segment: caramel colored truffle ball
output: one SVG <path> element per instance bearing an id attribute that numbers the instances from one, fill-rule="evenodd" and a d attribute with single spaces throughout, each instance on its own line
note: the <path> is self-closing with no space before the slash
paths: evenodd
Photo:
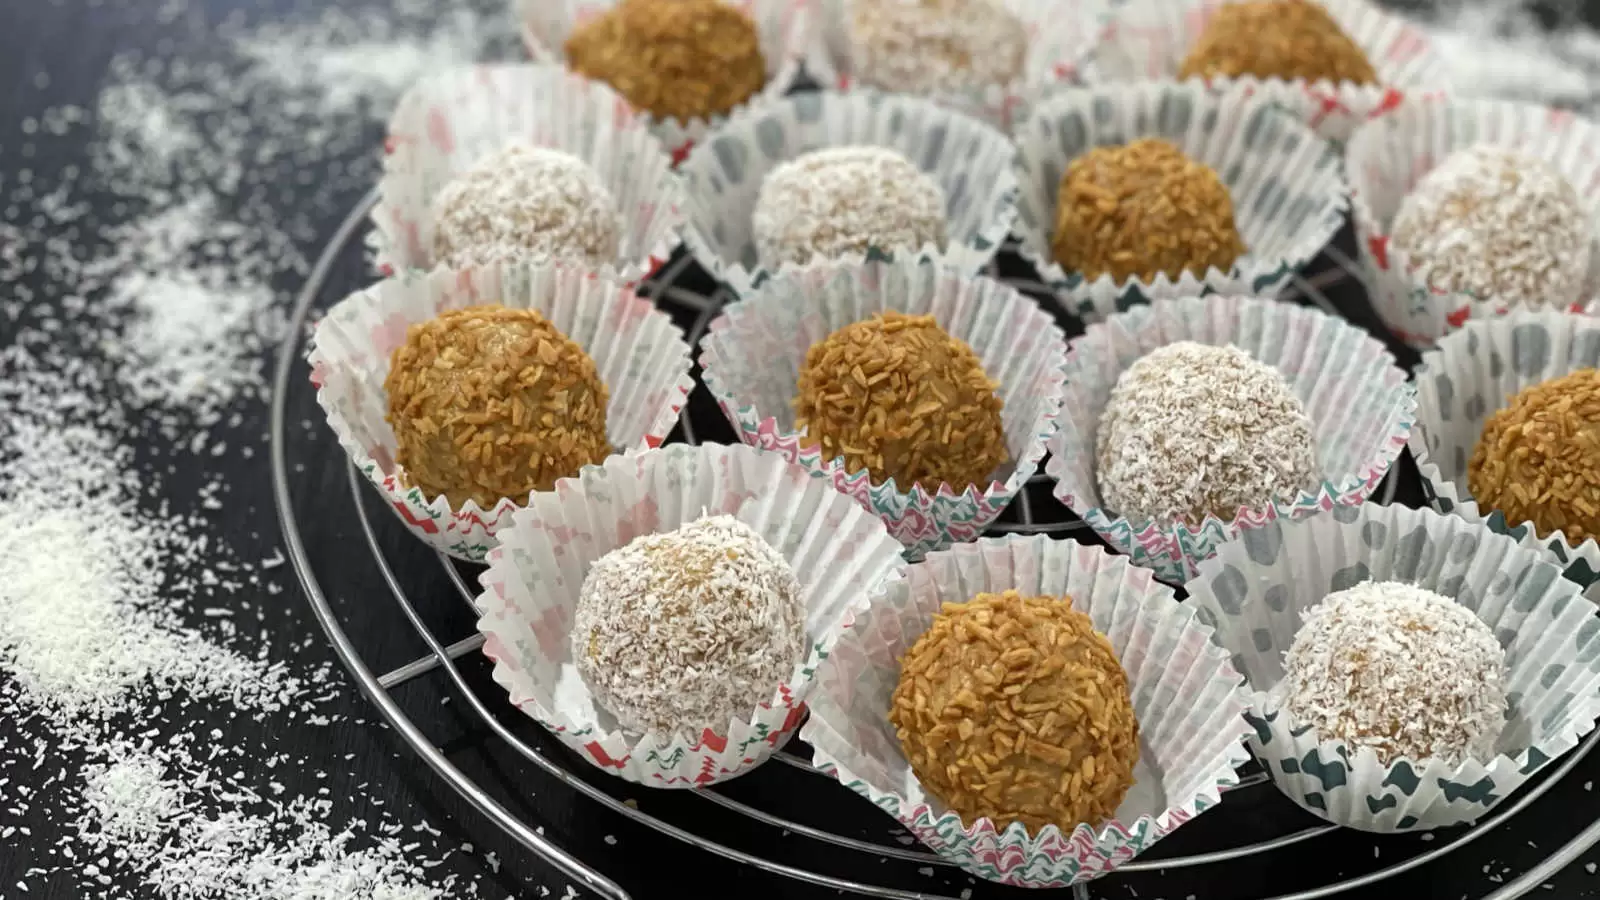
<path id="1" fill-rule="evenodd" d="M 1108 273 L 1117 283 L 1133 277 L 1148 281 L 1161 272 L 1176 280 L 1185 270 L 1202 277 L 1211 266 L 1226 272 L 1246 250 L 1235 224 L 1230 192 L 1211 168 L 1187 157 L 1174 144 L 1158 139 L 1143 139 L 1125 145 L 1095 148 L 1071 162 L 1060 184 L 1052 249 L 1054 260 L 1069 272 L 1079 272 L 1091 280 Z"/>
<path id="2" fill-rule="evenodd" d="M 1112 816 L 1132 783 L 1139 752 L 1138 727 L 1125 674 L 1106 636 L 1096 632 L 1088 616 L 1072 608 L 1071 597 L 1025 597 L 1013 589 L 1001 594 L 983 593 L 966 603 L 946 604 L 904 658 L 889 717 L 919 783 L 970 824 L 981 817 L 990 819 L 998 830 L 1020 821 L 1033 833 L 1052 823 L 1068 835 L 1080 824 L 1095 826 Z"/>
<path id="3" fill-rule="evenodd" d="M 1012 11 L 996 0 L 854 0 L 850 7 L 849 38 L 856 72 L 861 83 L 892 92 L 928 95 L 1008 84 L 1021 76 L 1028 48 L 1027 27 Z"/>
<path id="4" fill-rule="evenodd" d="M 1589 368 L 1524 389 L 1489 419 L 1470 459 L 1467 472 L 1469 492 L 1482 508 L 1502 511 L 1510 525 L 1532 522 L 1541 536 L 1559 530 L 1574 544 L 1600 536 L 1600 370 Z"/>
<path id="5" fill-rule="evenodd" d="M 432 320 L 409 327 L 406 342 L 394 351 L 384 386 L 388 397 L 388 420 L 398 441 L 397 461 L 407 480 L 431 497 L 444 494 L 455 509 L 472 500 L 487 510 L 504 498 L 523 503 L 531 491 L 550 489 L 559 478 L 575 475 L 583 465 L 602 462 L 611 450 L 606 434 L 607 391 L 590 356 L 535 311 L 484 305 L 445 312 Z"/>
<path id="6" fill-rule="evenodd" d="M 958 494 L 971 485 L 986 488 L 996 468 L 1008 458 L 1001 417 L 1002 402 L 972 348 L 943 331 L 931 316 L 910 316 L 892 311 L 843 327 L 809 349 L 801 369 L 794 406 L 798 428 L 821 446 L 823 459 L 843 458 L 848 472 L 868 471 L 875 485 L 893 477 L 899 489 L 909 491 L 914 481 L 931 494 L 947 483 Z"/>
<path id="7" fill-rule="evenodd" d="M 1248 77 L 1375 84 L 1378 78 L 1369 59 L 1322 6 L 1309 0 L 1261 0 L 1222 5 L 1209 19 L 1199 39 L 1180 67 L 1179 78 Z"/>
<path id="8" fill-rule="evenodd" d="M 621 0 L 615 7 L 576 29 L 566 42 L 565 53 L 570 68 L 584 76 L 606 82 L 636 108 L 663 119 L 689 120 L 724 115 L 756 94 L 766 83 L 766 69 L 756 26 L 747 14 L 723 0 Z"/>

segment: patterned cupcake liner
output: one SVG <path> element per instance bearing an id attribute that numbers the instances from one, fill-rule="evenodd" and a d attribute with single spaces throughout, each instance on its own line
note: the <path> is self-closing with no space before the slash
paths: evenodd
<path id="1" fill-rule="evenodd" d="M 481 578 L 485 591 L 477 598 L 485 654 L 495 663 L 493 676 L 519 708 L 601 770 L 652 787 L 689 788 L 728 780 L 761 764 L 793 734 L 802 719 L 815 674 L 870 593 L 883 582 L 900 580 L 904 567 L 899 548 L 882 523 L 821 480 L 775 455 L 747 447 L 712 445 L 676 445 L 613 458 L 558 483 L 553 491 L 535 493 L 512 519 Z M 580 590 L 589 567 L 605 554 L 642 535 L 671 531 L 703 516 L 731 514 L 757 532 L 789 561 L 801 586 L 807 610 L 808 653 L 767 702 L 719 730 L 707 729 L 693 742 L 674 735 L 641 735 L 624 732 L 595 698 L 573 663 L 571 633 Z"/>
<path id="2" fill-rule="evenodd" d="M 385 384 L 393 351 L 404 344 L 409 326 L 431 320 L 444 311 L 485 303 L 537 310 L 588 353 L 611 394 L 606 416 L 608 436 L 614 447 L 631 450 L 660 444 L 672 430 L 693 386 L 689 347 L 672 320 L 615 278 L 573 266 L 543 264 L 509 264 L 465 270 L 436 269 L 427 273 L 409 271 L 344 298 L 316 325 L 309 359 L 318 400 L 343 448 L 411 532 L 434 548 L 466 561 L 482 561 L 520 504 L 506 498 L 487 511 L 471 501 L 456 509 L 444 495 L 430 496 L 409 482 L 396 460 L 397 442 L 387 419 Z"/>
<path id="3" fill-rule="evenodd" d="M 1050 442 L 1046 473 L 1056 480 L 1055 495 L 1114 547 L 1171 584 L 1181 584 L 1225 542 L 1279 518 L 1302 518 L 1336 506 L 1361 504 L 1379 484 L 1405 445 L 1416 411 L 1415 390 L 1386 347 L 1361 329 L 1318 310 L 1256 298 L 1217 296 L 1160 301 L 1111 316 L 1071 343 L 1066 368 L 1067 392 L 1058 432 Z M 1184 340 L 1215 346 L 1234 345 L 1282 374 L 1312 420 L 1323 481 L 1314 488 L 1259 508 L 1243 508 L 1229 521 L 1208 515 L 1201 524 L 1134 522 L 1102 506 L 1097 478 L 1096 433 L 1112 390 L 1121 374 L 1150 351 Z"/>
<path id="4" fill-rule="evenodd" d="M 840 264 L 786 272 L 769 281 L 747 299 L 730 305 L 701 342 L 702 378 L 745 443 L 775 451 L 823 478 L 886 521 L 891 533 L 914 555 L 979 536 L 1000 514 L 1036 470 L 1055 425 L 1063 394 L 1062 366 L 1067 351 L 1060 327 L 1031 300 L 998 282 L 904 260 L 898 263 Z M 971 485 L 958 492 L 945 484 L 933 495 L 917 483 L 904 490 L 891 479 L 874 486 L 868 472 L 847 473 L 842 458 L 822 459 L 820 448 L 795 429 L 793 405 L 801 365 L 809 348 L 838 329 L 887 310 L 933 315 L 941 327 L 973 348 L 991 378 L 1000 383 L 1003 430 L 1009 457 L 986 486 Z"/>
<path id="5" fill-rule="evenodd" d="M 980 878 L 1025 887 L 1062 887 L 1100 876 L 1129 861 L 1175 829 L 1219 802 L 1221 792 L 1239 783 L 1235 769 L 1249 758 L 1239 740 L 1249 731 L 1242 714 L 1249 707 L 1239 676 L 1191 609 L 1176 602 L 1171 590 L 1102 548 L 1039 536 L 984 539 L 936 553 L 875 593 L 821 670 L 802 737 L 814 747 L 814 764 L 894 817 L 935 852 Z M 986 817 L 969 824 L 919 786 L 888 718 L 903 656 L 926 630 L 942 604 L 1013 588 L 1030 595 L 1068 595 L 1108 638 L 1128 676 L 1131 698 L 1140 729 L 1140 753 L 1131 787 L 1112 819 L 1095 828 L 1083 824 L 1067 835 L 1051 824 L 1032 836 L 1020 822 L 1000 830 Z"/>
<path id="6" fill-rule="evenodd" d="M 775 274 L 760 262 L 752 233 L 751 219 L 764 178 L 782 163 L 819 148 L 861 145 L 880 146 L 896 150 L 936 180 L 946 193 L 949 242 L 942 248 L 930 243 L 914 251 L 878 249 L 814 264 L 929 258 L 969 273 L 979 272 L 993 257 L 1009 233 L 1016 213 L 1015 147 L 1005 135 L 979 121 L 919 99 L 870 91 L 845 92 L 808 92 L 756 106 L 731 119 L 681 165 L 687 195 L 684 238 L 699 263 L 740 296 L 748 293 Z M 777 272 L 786 272 L 807 267 L 786 262 Z"/>
<path id="7" fill-rule="evenodd" d="M 1523 546 L 1545 552 L 1547 558 L 1563 567 L 1565 576 L 1583 588 L 1590 599 L 1600 604 L 1600 544 L 1593 537 L 1576 544 L 1559 530 L 1541 535 L 1532 522 L 1508 523 L 1503 512 L 1482 508 L 1470 495 L 1467 479 L 1468 462 L 1488 419 L 1520 390 L 1583 368 L 1600 366 L 1600 318 L 1551 311 L 1518 310 L 1496 319 L 1468 321 L 1463 328 L 1444 337 L 1435 349 L 1424 353 L 1415 375 L 1418 395 L 1417 419 L 1408 443 L 1423 478 L 1425 491 L 1432 506 L 1516 539 Z"/>
<path id="8" fill-rule="evenodd" d="M 1452 826 L 1479 819 L 1549 762 L 1576 745 L 1600 715 L 1600 619 L 1593 608 L 1545 557 L 1475 523 L 1426 510 L 1370 505 L 1339 508 L 1300 523 L 1271 523 L 1223 546 L 1186 588 L 1201 621 L 1215 627 L 1217 638 L 1250 683 L 1252 748 L 1282 790 L 1297 806 L 1336 824 L 1378 833 Z M 1331 593 L 1367 580 L 1408 582 L 1455 599 L 1494 630 L 1507 656 L 1509 715 L 1492 760 L 1397 759 L 1385 766 L 1371 747 L 1352 748 L 1299 722 L 1270 693 L 1284 677 L 1283 659 L 1307 610 Z"/>
<path id="9" fill-rule="evenodd" d="M 1200 84 L 1142 83 L 1065 90 L 1044 101 L 1018 130 L 1020 192 L 1016 230 L 1020 239 L 1019 252 L 1038 270 L 1064 310 L 1091 322 L 1152 299 L 1216 293 L 1274 296 L 1284 288 L 1299 269 L 1318 254 L 1342 227 L 1349 194 L 1336 150 L 1272 104 L 1239 88 L 1214 93 Z M 1082 273 L 1065 271 L 1054 259 L 1051 248 L 1061 179 L 1071 161 L 1093 148 L 1126 143 L 1144 137 L 1162 137 L 1216 171 L 1232 196 L 1236 225 L 1247 251 L 1227 272 L 1212 267 L 1201 276 L 1186 270 L 1176 280 L 1161 272 L 1152 280 L 1131 277 L 1118 283 L 1108 273 L 1091 280 Z"/>
<path id="10" fill-rule="evenodd" d="M 1424 349 L 1467 320 L 1505 313 L 1506 303 L 1435 290 L 1416 274 L 1417 267 L 1404 252 L 1389 245 L 1389 228 L 1402 202 L 1428 172 L 1455 151 L 1483 143 L 1516 148 L 1550 162 L 1574 187 L 1591 213 L 1591 231 L 1600 223 L 1600 126 L 1566 111 L 1498 100 L 1408 99 L 1392 111 L 1355 131 L 1346 149 L 1346 165 L 1352 186 L 1352 216 L 1368 278 L 1372 305 L 1398 338 Z M 1581 311 L 1592 301 L 1597 279 L 1592 270 L 1585 296 L 1549 298 L 1553 306 Z"/>

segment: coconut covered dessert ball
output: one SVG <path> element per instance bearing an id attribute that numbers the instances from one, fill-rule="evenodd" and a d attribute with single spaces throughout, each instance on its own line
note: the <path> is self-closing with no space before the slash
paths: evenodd
<path id="1" fill-rule="evenodd" d="M 1021 77 L 1028 41 L 1024 22 L 996 0 L 852 0 L 848 25 L 852 59 L 857 77 L 863 84 L 892 92 L 924 95 L 1005 85 Z"/>
<path id="2" fill-rule="evenodd" d="M 1150 137 L 1124 145 L 1095 148 L 1071 162 L 1059 185 L 1052 256 L 1067 272 L 1078 272 L 1092 280 L 1108 273 L 1118 283 L 1132 277 L 1148 281 L 1161 272 L 1174 280 L 1186 271 L 1200 277 L 1213 267 L 1226 272 L 1246 250 L 1235 223 L 1231 194 L 1213 169 L 1188 157 L 1174 144 Z"/>
<path id="3" fill-rule="evenodd" d="M 575 613 L 572 652 L 579 674 L 625 731 L 698 740 L 706 730 L 725 735 L 731 721 L 745 719 L 761 704 L 770 701 L 806 653 L 805 610 L 798 581 L 785 558 L 750 527 L 731 516 L 721 515 L 695 520 L 674 531 L 642 536 L 596 560 L 584 579 Z"/>
<path id="4" fill-rule="evenodd" d="M 1178 78 L 1248 77 L 1372 84 L 1378 83 L 1375 70 L 1363 51 L 1322 6 L 1310 0 L 1261 0 L 1222 5 L 1209 19 L 1197 42 L 1180 66 Z"/>
<path id="5" fill-rule="evenodd" d="M 1374 749 L 1383 764 L 1398 758 L 1489 761 L 1507 716 L 1506 669 L 1503 652 L 1491 629 L 1468 609 L 1443 596 L 1411 584 L 1369 581 L 1330 595 L 1308 611 L 1284 660 L 1285 676 L 1276 689 L 1290 713 L 1326 737 Z"/>
<path id="6" fill-rule="evenodd" d="M 564 50 L 569 67 L 582 75 L 609 84 L 635 108 L 662 119 L 693 120 L 724 115 L 751 98 L 766 84 L 766 67 L 756 25 L 745 12 L 723 0 L 621 0 L 613 8 L 577 28 L 566 41 Z"/>
<path id="7" fill-rule="evenodd" d="M 809 349 L 800 371 L 794 408 L 797 428 L 819 445 L 824 459 L 843 458 L 847 472 L 868 471 L 874 485 L 892 478 L 899 489 L 909 491 L 914 482 L 933 495 L 945 484 L 958 494 L 969 486 L 986 487 L 997 467 L 1007 459 L 997 384 L 985 374 L 981 361 L 969 346 L 942 330 L 931 315 L 913 316 L 891 311 L 843 327 Z"/>
<path id="8" fill-rule="evenodd" d="M 1101 418 L 1096 436 L 1097 480 L 1103 505 L 1133 522 L 1200 524 L 1208 514 L 1230 522 L 1242 508 L 1261 508 L 1278 499 L 1289 499 L 1320 481 L 1312 421 L 1282 375 L 1238 348 L 1182 341 L 1145 354 L 1119 376 Z"/>
<path id="9" fill-rule="evenodd" d="M 1574 544 L 1600 537 L 1600 371 L 1591 367 L 1526 388 L 1490 417 L 1468 462 L 1468 491 L 1483 508 L 1502 511 L 1510 525 L 1532 522 L 1541 536 L 1559 530 Z"/>
<path id="10" fill-rule="evenodd" d="M 946 239 L 946 197 L 940 184 L 896 151 L 871 145 L 819 149 L 782 164 L 764 178 L 751 219 L 753 235 L 761 262 L 769 267 L 865 253 L 871 248 L 885 251 L 920 248 L 929 243 L 942 247 Z"/>
<path id="11" fill-rule="evenodd" d="M 436 262 L 456 267 L 532 258 L 574 259 L 597 267 L 613 261 L 618 253 L 623 223 L 613 198 L 594 170 L 578 158 L 554 149 L 515 144 L 489 157 L 447 183 L 435 199 L 433 251 Z"/>
<path id="12" fill-rule="evenodd" d="M 1583 291 L 1591 254 L 1588 215 L 1574 187 L 1551 165 L 1527 154 L 1501 147 L 1478 145 L 1453 153 L 1421 179 L 1402 203 L 1393 224 L 1390 247 L 1407 254 L 1418 278 L 1432 289 L 1525 305 L 1566 304 Z"/>
<path id="13" fill-rule="evenodd" d="M 1024 596 L 1012 589 L 1000 594 L 983 593 L 966 603 L 946 604 L 906 655 L 888 715 L 919 783 L 969 824 L 984 816 L 999 830 L 1020 821 L 1032 834 L 1052 823 L 1068 835 L 1080 824 L 1095 826 L 1113 815 L 1131 784 L 1139 754 L 1138 727 L 1125 674 L 1107 638 L 1095 631 L 1088 616 L 1072 608 L 1071 597 Z"/>
<path id="14" fill-rule="evenodd" d="M 459 510 L 469 499 L 488 510 L 504 498 L 523 503 L 531 492 L 550 489 L 559 478 L 575 475 L 583 465 L 602 462 L 611 451 L 606 432 L 607 388 L 601 381 L 592 358 L 536 311 L 484 305 L 449 311 L 409 328 L 405 343 L 394 351 L 384 385 L 388 402 L 387 419 L 398 441 L 397 461 L 406 480 L 432 497 L 442 494 Z"/>

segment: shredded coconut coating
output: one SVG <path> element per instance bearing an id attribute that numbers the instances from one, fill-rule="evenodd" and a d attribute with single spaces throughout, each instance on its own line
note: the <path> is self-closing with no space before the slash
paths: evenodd
<path id="1" fill-rule="evenodd" d="M 1591 238 L 1587 211 L 1573 186 L 1551 165 L 1530 155 L 1500 147 L 1479 145 L 1454 153 L 1423 177 L 1403 202 L 1393 224 L 1391 245 L 1409 256 L 1419 279 L 1430 287 L 1520 305 L 1568 304 L 1582 293 L 1590 261 Z"/>
<path id="2" fill-rule="evenodd" d="M 574 259 L 598 267 L 614 261 L 618 255 L 623 227 L 615 202 L 595 171 L 579 158 L 554 149 L 515 144 L 482 161 L 447 184 L 436 197 L 433 250 L 436 261 L 452 267 L 467 267 L 502 261 L 539 258 Z"/>
<path id="3" fill-rule="evenodd" d="M 1134 522 L 1199 524 L 1208 514 L 1229 522 L 1244 508 L 1261 508 L 1278 498 L 1289 499 L 1320 481 L 1312 421 L 1281 374 L 1234 346 L 1214 347 L 1186 341 L 1159 348 L 1138 360 L 1118 377 L 1097 432 L 1097 477 L 1103 505 Z"/>
<path id="4" fill-rule="evenodd" d="M 892 92 L 923 95 L 964 91 L 1008 84 L 1020 78 L 1029 46 L 1025 24 L 1006 7 L 992 0 L 851 0 L 848 32 L 852 63 L 861 83 Z"/>
<path id="5" fill-rule="evenodd" d="M 1540 535 L 1560 530 L 1573 545 L 1600 534 L 1600 370 L 1589 368 L 1526 388 L 1489 419 L 1474 449 L 1467 471 L 1469 492 L 1482 506 L 1504 512 L 1509 523 L 1533 522 Z"/>
<path id="6" fill-rule="evenodd" d="M 807 651 L 806 613 L 797 579 L 784 557 L 748 526 L 727 514 L 696 520 L 672 532 L 642 536 L 600 558 L 590 569 L 580 591 L 573 632 L 573 654 L 579 673 L 626 732 L 698 740 L 706 730 L 725 735 L 731 720 L 745 720 L 787 682 Z"/>
<path id="7" fill-rule="evenodd" d="M 806 264 L 816 257 L 833 258 L 848 254 L 866 254 L 869 249 L 888 251 L 920 248 L 930 243 L 942 248 L 946 241 L 946 197 L 939 183 L 894 150 L 871 145 L 819 149 L 779 165 L 764 179 L 753 213 L 753 235 L 762 264 L 773 267 L 786 263 Z"/>
<path id="8" fill-rule="evenodd" d="M 1375 68 L 1362 50 L 1321 5 L 1310 0 L 1263 0 L 1259 2 L 1225 3 L 1209 19 L 1199 39 L 1180 67 L 1178 78 L 1247 77 L 1363 84 L 1377 84 Z"/>
<path id="9" fill-rule="evenodd" d="M 1491 629 L 1468 609 L 1440 595 L 1411 584 L 1369 581 L 1330 595 L 1308 612 L 1285 658 L 1285 677 L 1276 690 L 1292 715 L 1317 729 L 1320 736 L 1374 749 L 1385 765 L 1401 757 L 1414 760 L 1437 758 L 1456 765 L 1469 758 L 1489 762 L 1507 715 L 1505 656 Z"/>

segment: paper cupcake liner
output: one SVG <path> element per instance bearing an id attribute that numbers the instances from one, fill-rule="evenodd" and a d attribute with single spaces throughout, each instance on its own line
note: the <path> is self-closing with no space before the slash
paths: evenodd
<path id="1" fill-rule="evenodd" d="M 1395 335 L 1414 346 L 1424 349 L 1467 320 L 1505 312 L 1505 302 L 1434 290 L 1415 274 L 1417 266 L 1402 252 L 1389 246 L 1389 228 L 1403 201 L 1429 171 L 1455 151 L 1483 143 L 1516 148 L 1551 163 L 1571 183 L 1590 210 L 1591 230 L 1600 227 L 1600 159 L 1592 150 L 1600 141 L 1600 126 L 1562 110 L 1495 100 L 1443 99 L 1407 99 L 1390 112 L 1357 130 L 1346 149 L 1346 163 L 1352 186 L 1352 217 L 1369 280 L 1372 305 Z M 1592 301 L 1596 279 L 1593 272 L 1585 296 L 1548 298 L 1553 307 L 1581 310 Z"/>
<path id="2" fill-rule="evenodd" d="M 727 0 L 745 12 L 756 25 L 767 70 L 767 85 L 747 103 L 735 108 L 730 116 L 763 98 L 779 98 L 788 92 L 798 79 L 811 41 L 812 0 Z M 619 0 L 511 0 L 513 13 L 519 23 L 524 43 L 535 62 L 565 66 L 565 44 L 577 25 L 608 12 Z M 674 163 L 681 161 L 697 142 L 728 117 L 724 116 L 686 120 L 656 117 L 640 110 L 639 115 L 672 153 Z"/>
<path id="3" fill-rule="evenodd" d="M 1177 603 L 1170 589 L 1151 580 L 1150 574 L 1099 548 L 1037 536 L 985 539 L 933 554 L 878 591 L 822 667 L 802 737 L 814 747 L 814 764 L 894 817 L 933 851 L 979 877 L 1020 887 L 1060 887 L 1097 877 L 1128 861 L 1189 820 L 1219 803 L 1221 791 L 1239 784 L 1235 769 L 1249 758 L 1239 740 L 1249 731 L 1241 714 L 1249 707 L 1239 675 L 1190 608 Z M 1110 821 L 1064 834 L 1053 824 L 1031 836 L 1020 822 L 999 831 L 987 817 L 968 824 L 935 797 L 925 794 L 906 760 L 888 715 L 904 655 L 927 629 L 943 602 L 964 602 L 979 593 L 1013 588 L 1026 595 L 1068 595 L 1108 638 L 1128 676 L 1131 699 L 1140 728 L 1140 752 L 1132 786 Z"/>
<path id="4" fill-rule="evenodd" d="M 1216 292 L 1273 296 L 1283 289 L 1298 270 L 1319 253 L 1342 227 L 1348 192 L 1336 150 L 1272 104 L 1241 89 L 1213 93 L 1200 84 L 1142 83 L 1065 90 L 1044 101 L 1018 130 L 1020 189 L 1016 230 L 1020 240 L 1019 252 L 1039 271 L 1058 302 L 1070 313 L 1091 321 L 1154 299 Z M 1232 196 L 1236 225 L 1247 251 L 1227 272 L 1211 267 L 1202 275 L 1186 271 L 1175 280 L 1162 272 L 1150 281 L 1133 276 L 1118 283 L 1108 273 L 1090 281 L 1083 273 L 1066 271 L 1053 258 L 1051 247 L 1060 183 L 1071 161 L 1095 147 L 1123 144 L 1144 137 L 1162 137 L 1216 172 Z"/>
<path id="5" fill-rule="evenodd" d="M 1193 576 L 1200 561 L 1210 558 L 1224 542 L 1279 518 L 1301 518 L 1335 506 L 1361 504 L 1379 484 L 1407 441 L 1416 411 L 1415 390 L 1384 345 L 1356 326 L 1311 308 L 1248 297 L 1215 296 L 1161 301 L 1112 316 L 1072 342 L 1066 367 L 1067 391 L 1058 432 L 1050 442 L 1046 472 L 1056 481 L 1055 496 L 1118 550 L 1169 583 L 1180 584 Z M 1281 373 L 1311 418 L 1323 480 L 1314 488 L 1259 508 L 1243 508 L 1227 521 L 1208 515 L 1200 524 L 1133 522 L 1102 506 L 1096 476 L 1098 424 L 1119 376 L 1148 352 L 1184 340 L 1215 346 L 1234 345 Z"/>
<path id="6" fill-rule="evenodd" d="M 487 511 L 472 501 L 455 509 L 444 495 L 429 496 L 408 482 L 396 460 L 397 441 L 385 417 L 388 408 L 384 385 L 393 351 L 405 342 L 408 326 L 430 320 L 445 311 L 485 303 L 536 310 L 589 354 L 608 389 L 607 432 L 612 446 L 627 450 L 659 445 L 672 430 L 693 386 L 689 347 L 670 318 L 617 279 L 573 266 L 511 264 L 458 271 L 441 268 L 428 273 L 406 272 L 342 299 L 315 327 L 310 360 L 318 400 L 344 449 L 413 534 L 434 548 L 466 561 L 482 561 L 520 504 L 506 498 Z"/>
<path id="7" fill-rule="evenodd" d="M 929 243 L 914 251 L 873 249 L 826 262 L 857 262 L 891 259 L 930 259 L 975 274 L 991 260 L 1011 230 L 1018 184 L 1012 170 L 1016 149 L 1004 135 L 981 122 L 920 99 L 868 91 L 846 92 L 809 92 L 754 107 L 726 122 L 705 145 L 691 153 L 680 169 L 686 186 L 685 240 L 699 263 L 738 294 L 744 295 L 773 275 L 759 260 L 752 233 L 751 218 L 765 177 L 781 164 L 807 152 L 829 147 L 861 145 L 880 146 L 898 151 L 939 183 L 947 198 L 948 243 L 944 248 Z M 778 272 L 806 267 L 787 262 Z"/>
<path id="8" fill-rule="evenodd" d="M 1450 826 L 1478 820 L 1546 764 L 1577 744 L 1600 715 L 1600 619 L 1571 582 L 1539 554 L 1467 520 L 1424 510 L 1370 505 L 1341 508 L 1299 523 L 1271 523 L 1224 546 L 1187 587 L 1189 601 L 1248 680 L 1252 695 L 1251 746 L 1285 794 L 1307 811 L 1341 825 L 1379 833 Z M 1307 610 L 1329 594 L 1368 580 L 1408 582 L 1457 600 L 1494 630 L 1507 655 L 1509 715 L 1492 760 L 1468 760 L 1456 765 L 1437 759 L 1398 759 L 1384 766 L 1372 748 L 1353 749 L 1340 740 L 1322 739 L 1268 695 L 1284 676 L 1283 659 Z"/>
<path id="9" fill-rule="evenodd" d="M 598 768 L 628 780 L 655 787 L 694 787 L 728 780 L 762 763 L 792 735 L 801 720 L 816 671 L 872 590 L 886 580 L 899 580 L 904 567 L 899 548 L 880 522 L 827 484 L 779 457 L 749 447 L 675 445 L 610 459 L 558 484 L 553 491 L 535 493 L 502 533 L 481 580 L 485 590 L 477 599 L 485 654 L 494 661 L 493 678 L 507 690 L 513 703 Z M 605 554 L 642 535 L 670 531 L 704 516 L 730 514 L 751 527 L 788 560 L 801 586 L 807 610 L 808 653 L 766 703 L 717 732 L 708 728 L 693 742 L 678 736 L 627 734 L 597 702 L 572 661 L 571 632 L 581 587 L 589 567 Z"/>
<path id="10" fill-rule="evenodd" d="M 1318 0 L 1373 64 L 1379 84 L 1359 85 L 1348 82 L 1218 77 L 1203 81 L 1195 77 L 1187 81 L 1217 89 L 1241 88 L 1281 107 L 1327 139 L 1343 142 L 1362 122 L 1386 112 L 1408 96 L 1438 95 L 1449 86 L 1449 70 L 1425 31 L 1365 0 Z M 1129 0 L 1114 11 L 1084 67 L 1084 79 L 1093 85 L 1143 79 L 1176 79 L 1183 60 L 1201 36 L 1212 15 L 1232 0 Z"/>
<path id="11" fill-rule="evenodd" d="M 1416 423 L 1409 441 L 1432 506 L 1520 541 L 1522 546 L 1543 551 L 1549 560 L 1563 567 L 1565 576 L 1585 590 L 1589 598 L 1600 604 L 1600 545 L 1593 537 L 1576 544 L 1560 531 L 1540 535 L 1532 522 L 1508 523 L 1503 512 L 1481 507 L 1470 495 L 1467 479 L 1468 462 L 1489 417 L 1523 389 L 1583 368 L 1600 366 L 1600 319 L 1552 311 L 1516 310 L 1502 318 L 1473 321 L 1442 339 L 1436 349 L 1423 354 L 1416 376 L 1418 403 Z"/>
<path id="12" fill-rule="evenodd" d="M 1066 352 L 1062 332 L 1052 319 L 1028 298 L 997 282 L 903 260 L 899 263 L 843 264 L 781 273 L 745 300 L 730 305 L 701 341 L 702 378 L 745 443 L 775 451 L 830 483 L 885 520 L 891 533 L 914 555 L 979 536 L 1000 514 L 1036 470 L 1055 425 L 1063 394 L 1062 367 Z M 820 447 L 796 431 L 792 404 L 807 349 L 838 329 L 887 310 L 933 315 L 943 329 L 972 347 L 990 377 L 1000 383 L 1003 430 L 1009 457 L 987 484 L 969 486 L 958 492 L 945 484 L 933 495 L 917 483 L 904 490 L 891 479 L 874 486 L 868 472 L 847 473 L 842 458 L 822 459 Z"/>

